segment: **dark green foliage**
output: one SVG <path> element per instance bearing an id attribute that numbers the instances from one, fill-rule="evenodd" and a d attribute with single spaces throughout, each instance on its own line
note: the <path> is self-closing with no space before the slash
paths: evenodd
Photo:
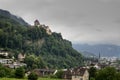
<path id="1" fill-rule="evenodd" d="M 46 36 L 47 38 L 47 34 L 45 30 L 45 29 L 37 27 L 33 27 L 35 28 L 29 28 L 27 32 L 28 37 L 32 40 L 34 41 L 37 40 L 41 39 Z"/>
<path id="2" fill-rule="evenodd" d="M 38 79 L 38 75 L 36 73 L 32 72 L 28 75 L 28 80 L 37 80 Z"/>
<path id="3" fill-rule="evenodd" d="M 30 69 L 41 68 L 45 68 L 46 66 L 44 62 L 40 56 L 30 55 L 28 55 L 25 59 L 25 63 L 26 63 L 28 68 Z"/>
<path id="4" fill-rule="evenodd" d="M 5 67 L 4 66 L 0 64 L 0 77 L 13 77 L 11 75 L 13 70 L 9 68 Z"/>
<path id="5" fill-rule="evenodd" d="M 115 80 L 120 80 L 120 72 L 117 72 L 115 76 Z"/>
<path id="6" fill-rule="evenodd" d="M 18 78 L 24 78 L 25 74 L 25 71 L 23 67 L 18 67 L 20 68 L 16 68 L 15 73 L 15 77 Z"/>
<path id="7" fill-rule="evenodd" d="M 0 9 L 0 17 L 3 21 L 4 20 L 8 19 L 9 20 L 10 18 L 11 22 L 15 22 L 18 24 L 25 25 L 23 26 L 28 26 L 28 22 L 27 24 L 21 17 L 16 17 L 18 16 L 13 15 L 8 11 Z M 15 21 L 13 21 L 13 20 L 14 20 Z"/>
<path id="8" fill-rule="evenodd" d="M 54 35 L 51 35 L 45 38 L 45 44 L 43 44 L 41 51 L 42 56 L 43 54 L 43 59 L 49 64 L 46 64 L 50 67 L 55 68 L 54 66 L 50 65 L 51 64 L 53 64 L 59 68 L 68 68 L 81 65 L 82 61 L 82 57 L 81 54 L 76 51 L 72 48 L 72 45 L 70 41 L 64 40 L 61 36 L 61 34 L 55 33 L 52 34 Z M 44 57 L 44 55 L 47 55 L 47 57 Z M 51 55 L 52 53 L 52 57 Z"/>
<path id="9" fill-rule="evenodd" d="M 58 78 L 62 79 L 63 74 L 64 72 L 60 70 L 61 71 L 59 71 L 55 74 L 56 78 Z"/>
<path id="10" fill-rule="evenodd" d="M 97 74 L 96 79 L 97 80 L 114 80 L 115 75 L 115 71 L 116 72 L 114 68 L 106 67 L 108 68 L 103 69 L 98 72 L 100 74 Z"/>
<path id="11" fill-rule="evenodd" d="M 94 80 L 96 79 L 92 77 L 91 79 L 90 77 L 90 80 Z"/>
<path id="12" fill-rule="evenodd" d="M 5 72 L 6 74 L 5 70 L 0 70 L 0 77 L 5 77 Z"/>
<path id="13" fill-rule="evenodd" d="M 112 67 L 107 67 L 103 69 L 102 69 L 97 72 L 96 79 L 94 80 L 120 80 L 120 73 L 116 71 L 116 69 Z"/>
<path id="14" fill-rule="evenodd" d="M 35 26 L 31 27 L 32 26 L 26 27 L 23 25 L 17 20 L 9 17 L 9 12 L 8 15 L 6 14 L 8 16 L 2 15 L 0 15 L 0 48 L 2 48 L 11 52 L 15 54 L 11 54 L 14 55 L 16 59 L 18 54 L 19 53 L 23 53 L 27 55 L 25 62 L 26 62 L 29 67 L 36 68 L 42 68 L 46 66 L 46 67 L 53 68 L 68 68 L 82 65 L 82 58 L 81 54 L 77 52 L 77 51 L 72 48 L 72 45 L 70 41 L 63 39 L 60 33 L 55 33 L 55 32 L 50 35 L 47 34 L 45 29 L 40 25 L 40 27 Z M 36 55 L 37 56 L 41 56 L 36 59 L 29 59 L 29 58 L 31 54 L 34 54 L 36 58 Z M 30 62 L 28 61 L 30 60 Z M 37 62 L 35 61 L 37 60 Z"/>
<path id="15" fill-rule="evenodd" d="M 91 78 L 91 79 L 96 77 L 97 70 L 95 69 L 97 68 L 91 67 L 89 70 L 89 78 Z"/>

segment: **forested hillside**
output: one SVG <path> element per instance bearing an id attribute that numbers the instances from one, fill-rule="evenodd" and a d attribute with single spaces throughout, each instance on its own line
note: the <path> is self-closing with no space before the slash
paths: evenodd
<path id="1" fill-rule="evenodd" d="M 63 39 L 61 34 L 60 33 L 52 32 L 52 33 L 50 36 L 43 27 L 41 24 L 39 27 L 35 26 L 31 26 L 26 23 L 22 18 L 18 18 L 7 11 L 1 10 L 0 11 L 0 50 L 5 50 L 10 52 L 10 57 L 15 56 L 16 60 L 19 53 L 26 54 L 25 62 L 29 68 L 68 68 L 82 65 L 82 58 L 81 54 L 77 52 L 77 51 L 72 48 L 72 45 L 70 41 Z M 14 16 L 14 18 L 12 17 L 10 16 Z M 44 27 L 46 27 L 45 24 Z M 3 14 L 4 11 L 4 16 Z M 5 14 L 6 12 L 6 16 Z"/>

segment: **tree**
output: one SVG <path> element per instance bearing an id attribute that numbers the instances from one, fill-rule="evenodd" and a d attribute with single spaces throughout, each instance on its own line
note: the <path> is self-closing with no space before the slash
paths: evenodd
<path id="1" fill-rule="evenodd" d="M 12 69 L 5 67 L 1 64 L 0 65 L 0 77 L 11 77 L 12 71 Z"/>
<path id="2" fill-rule="evenodd" d="M 32 72 L 28 75 L 28 80 L 37 80 L 38 79 L 38 75 L 36 73 Z"/>
<path id="3" fill-rule="evenodd" d="M 97 70 L 95 69 L 97 68 L 91 67 L 89 70 L 89 78 L 95 78 Z"/>
<path id="4" fill-rule="evenodd" d="M 95 78 L 91 77 L 90 80 L 95 80 Z"/>
<path id="5" fill-rule="evenodd" d="M 20 67 L 16 69 L 15 72 L 15 77 L 18 78 L 24 78 L 25 74 L 25 71 L 23 67 Z"/>
<path id="6" fill-rule="evenodd" d="M 115 69 L 116 68 L 110 67 L 106 67 L 106 68 L 99 70 L 96 76 L 96 80 L 115 80 L 116 76 L 116 72 L 117 73 Z"/>
<path id="7" fill-rule="evenodd" d="M 117 72 L 116 75 L 116 79 L 114 80 L 120 80 L 120 72 Z"/>
<path id="8" fill-rule="evenodd" d="M 28 67 L 33 68 L 33 64 L 35 63 L 35 55 L 28 55 L 25 59 L 25 63 L 26 63 Z"/>
<path id="9" fill-rule="evenodd" d="M 5 77 L 6 75 L 5 74 L 5 70 L 0 70 L 0 77 Z"/>
<path id="10" fill-rule="evenodd" d="M 40 56 L 35 56 L 33 53 L 32 55 L 28 55 L 25 59 L 25 62 L 30 69 L 41 68 L 45 68 L 45 66 L 46 68 L 45 63 Z"/>
<path id="11" fill-rule="evenodd" d="M 59 71 L 55 74 L 57 78 L 62 78 L 63 72 L 64 71 L 59 70 L 61 71 Z"/>

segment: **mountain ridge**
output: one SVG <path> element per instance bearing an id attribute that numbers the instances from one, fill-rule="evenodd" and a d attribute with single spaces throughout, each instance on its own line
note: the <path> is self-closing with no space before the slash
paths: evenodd
<path id="1" fill-rule="evenodd" d="M 28 26 L 30 25 L 26 22 L 20 17 L 16 16 L 12 14 L 8 11 L 6 10 L 0 9 L 0 16 L 3 17 L 9 18 L 14 20 L 22 25 L 27 26 Z"/>
<path id="2" fill-rule="evenodd" d="M 84 44 L 73 44 L 74 49 L 78 50 L 79 51 L 87 51 L 93 53 L 97 56 L 99 56 L 100 53 L 102 55 L 100 56 L 106 57 L 104 56 L 108 57 L 112 57 L 115 56 L 116 57 L 120 57 L 119 53 L 120 55 L 120 46 L 116 45 L 108 44 L 98 44 L 94 45 Z"/>

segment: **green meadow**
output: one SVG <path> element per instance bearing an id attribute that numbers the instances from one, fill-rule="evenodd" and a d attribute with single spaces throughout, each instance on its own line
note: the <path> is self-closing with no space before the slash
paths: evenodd
<path id="1" fill-rule="evenodd" d="M 11 78 L 0 78 L 0 80 L 26 80 L 28 79 L 23 79 Z M 37 80 L 61 80 L 63 79 L 59 79 L 47 78 L 40 78 Z"/>

